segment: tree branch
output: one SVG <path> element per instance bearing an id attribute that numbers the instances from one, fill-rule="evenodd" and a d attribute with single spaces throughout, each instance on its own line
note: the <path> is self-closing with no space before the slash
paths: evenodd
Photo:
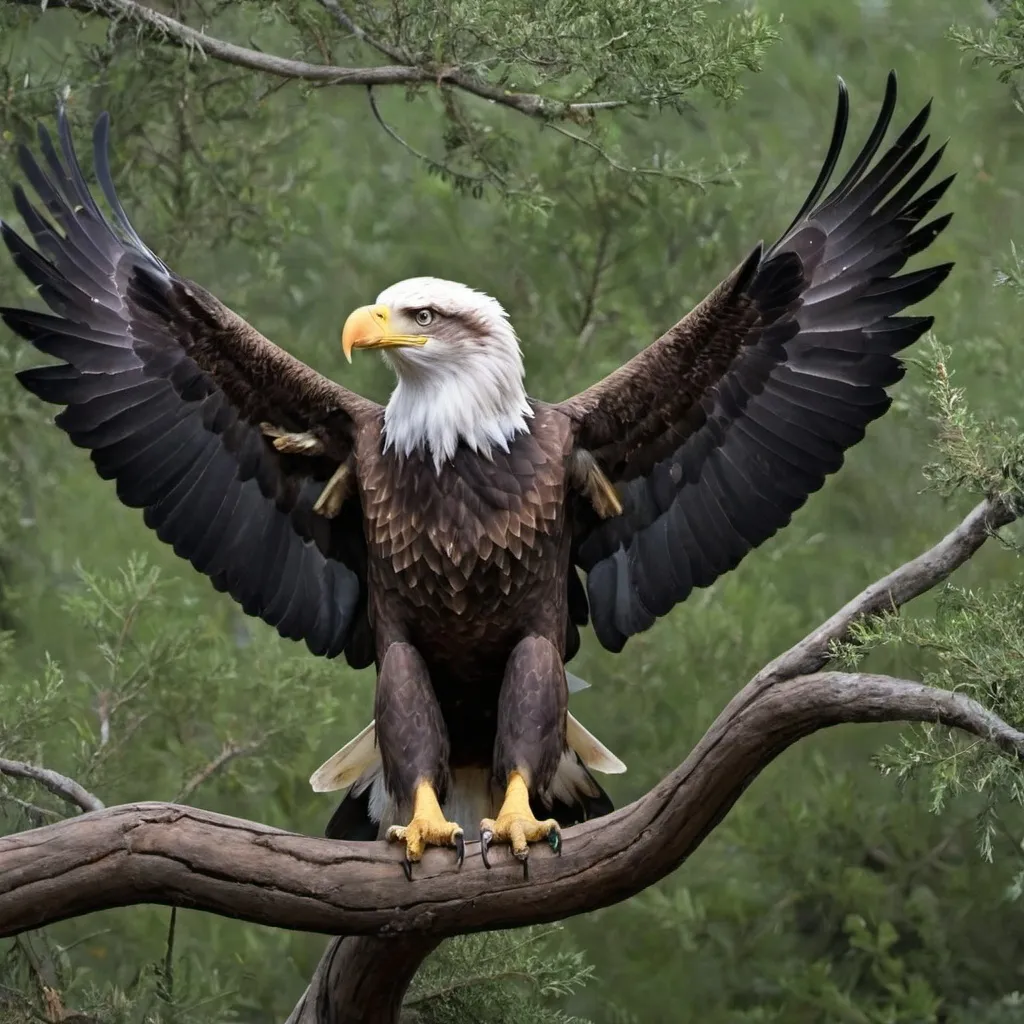
<path id="1" fill-rule="evenodd" d="M 525 881 L 519 863 L 507 856 L 487 871 L 471 843 L 462 870 L 455 870 L 450 851 L 429 850 L 410 884 L 400 868 L 401 851 L 383 843 L 348 843 L 300 836 L 259 824 L 172 804 L 139 804 L 116 807 L 0 839 L 0 935 L 10 935 L 102 909 L 144 903 L 191 907 L 267 925 L 346 936 L 332 942 L 289 1024 L 358 1021 L 362 1024 L 394 1024 L 406 986 L 421 962 L 444 936 L 558 920 L 616 903 L 648 887 L 678 867 L 722 819 L 752 780 L 790 745 L 813 732 L 837 724 L 898 721 L 938 723 L 970 733 L 1024 760 L 1024 734 L 967 696 L 884 675 L 817 671 L 828 662 L 832 643 L 845 637 L 857 619 L 901 606 L 944 580 L 1017 512 L 1004 499 L 994 497 L 979 504 L 958 527 L 928 551 L 867 588 L 831 618 L 757 674 L 725 708 L 682 765 L 639 800 L 606 817 L 567 830 L 561 858 L 539 847 L 531 855 L 531 880 Z M 19 777 L 58 779 L 65 799 L 72 781 L 34 766 L 0 761 L 0 769 L 15 764 Z"/>
<path id="2" fill-rule="evenodd" d="M 419 935 L 386 939 L 367 937 L 350 937 L 333 940 L 329 945 L 307 989 L 285 1024 L 334 1024 L 338 1022 L 357 1022 L 361 1024 L 391 1024 L 398 1020 L 405 993 L 422 962 L 441 942 L 441 936 Z"/>
<path id="3" fill-rule="evenodd" d="M 165 42 L 225 63 L 282 78 L 334 86 L 375 86 L 425 84 L 448 85 L 533 118 L 580 120 L 601 111 L 629 106 L 629 101 L 617 99 L 569 103 L 547 98 L 539 94 L 505 90 L 456 67 L 434 67 L 406 62 L 379 67 L 344 67 L 328 64 L 316 64 L 265 53 L 210 36 L 135 0 L 49 0 L 47 8 L 64 8 L 126 22 Z M 339 23 L 357 38 L 394 59 L 401 57 L 398 52 L 370 38 L 332 0 L 318 0 Z M 40 8 L 40 0 L 12 0 L 18 4 Z"/>
<path id="4" fill-rule="evenodd" d="M 763 687 L 778 680 L 818 671 L 829 661 L 832 645 L 847 638 L 851 628 L 857 621 L 883 612 L 894 611 L 943 582 L 958 568 L 969 560 L 998 529 L 1016 520 L 1021 513 L 1007 499 L 996 495 L 979 503 L 956 528 L 930 549 L 869 586 L 798 643 L 764 667 L 751 682 Z M 737 696 L 742 697 L 749 687 Z"/>
<path id="5" fill-rule="evenodd" d="M 327 934 L 439 938 L 467 932 L 549 922 L 604 907 L 630 897 L 670 873 L 698 847 L 757 774 L 796 740 L 836 724 L 896 721 L 932 722 L 962 729 L 1024 759 L 1024 735 L 970 698 L 903 679 L 864 673 L 822 672 L 789 680 L 763 690 L 745 706 L 724 712 L 681 766 L 642 798 L 611 815 L 567 830 L 561 858 L 540 847 L 531 852 L 531 878 L 525 881 L 520 864 L 508 855 L 488 871 L 478 855 L 478 844 L 468 844 L 465 866 L 456 871 L 449 851 L 429 850 L 410 884 L 400 868 L 401 851 L 382 843 L 342 842 L 296 835 L 271 827 L 179 805 L 152 803 L 122 805 L 0 839 L 0 935 L 7 936 L 103 909 L 147 903 L 190 907 L 266 925 Z"/>
<path id="6" fill-rule="evenodd" d="M 0 758 L 0 774 L 16 778 L 28 779 L 39 783 L 51 792 L 85 812 L 99 811 L 104 809 L 104 803 L 72 779 L 51 770 L 22 762 Z"/>
<path id="7" fill-rule="evenodd" d="M 401 64 L 407 64 L 411 63 L 407 55 L 395 48 L 371 36 L 348 15 L 341 7 L 337 0 L 317 0 L 343 30 L 350 32 L 355 38 L 375 49 L 383 55 Z"/>

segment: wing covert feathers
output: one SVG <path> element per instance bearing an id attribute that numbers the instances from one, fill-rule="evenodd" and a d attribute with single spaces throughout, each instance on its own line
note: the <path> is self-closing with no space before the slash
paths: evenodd
<path id="1" fill-rule="evenodd" d="M 930 138 L 922 135 L 931 109 L 927 105 L 885 151 L 880 150 L 896 105 L 896 78 L 891 72 L 874 129 L 839 183 L 825 195 L 845 139 L 849 101 L 842 81 L 831 143 L 818 178 L 793 223 L 772 247 L 758 248 L 690 314 L 610 377 L 559 406 L 576 423 L 576 444 L 591 454 L 619 490 L 624 513 L 608 520 L 586 519 L 576 538 L 577 562 L 587 573 L 588 598 L 595 630 L 604 647 L 619 651 L 630 636 L 649 627 L 697 587 L 706 587 L 777 531 L 843 461 L 844 454 L 890 406 L 887 390 L 905 371 L 898 354 L 931 326 L 931 316 L 899 316 L 902 310 L 930 296 L 950 272 L 952 263 L 901 274 L 908 259 L 928 247 L 949 222 L 950 214 L 926 220 L 952 181 L 952 175 L 929 185 L 944 148 L 926 154 Z"/>
<path id="2" fill-rule="evenodd" d="M 143 510 L 147 525 L 251 614 L 263 618 L 284 636 L 304 640 L 313 652 L 333 656 L 343 650 L 363 598 L 359 544 L 350 517 L 329 522 L 311 514 L 319 486 L 348 454 L 355 418 L 372 407 L 282 351 L 201 288 L 173 273 L 143 242 L 127 218 L 114 188 L 108 157 L 109 121 L 104 113 L 97 122 L 93 139 L 96 178 L 114 217 L 111 224 L 93 198 L 76 157 L 64 109 L 58 115 L 59 155 L 47 131 L 40 125 L 38 145 L 44 167 L 24 145 L 19 151 L 21 170 L 41 202 L 34 206 L 20 186 L 14 187 L 14 202 L 35 244 L 35 249 L 3 222 L 0 233 L 16 265 L 35 286 L 51 313 L 9 308 L 0 310 L 4 323 L 34 347 L 62 362 L 19 372 L 18 380 L 38 398 L 64 407 L 55 420 L 77 446 L 88 449 L 100 477 L 115 481 L 120 501 Z M 335 458 L 304 461 L 279 455 L 259 432 L 262 419 L 296 430 L 316 425 L 333 441 Z"/>

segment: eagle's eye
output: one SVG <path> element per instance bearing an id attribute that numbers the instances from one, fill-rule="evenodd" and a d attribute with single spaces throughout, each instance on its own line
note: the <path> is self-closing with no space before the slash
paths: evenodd
<path id="1" fill-rule="evenodd" d="M 432 322 L 434 318 L 433 312 L 429 309 L 424 308 L 416 312 L 415 317 L 417 324 L 423 327 L 429 326 Z"/>

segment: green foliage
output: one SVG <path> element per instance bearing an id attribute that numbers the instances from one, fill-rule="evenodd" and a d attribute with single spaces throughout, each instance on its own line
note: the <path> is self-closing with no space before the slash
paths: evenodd
<path id="1" fill-rule="evenodd" d="M 299 60 L 459 67 L 479 85 L 540 94 L 548 104 L 536 118 L 454 87 L 375 88 L 376 119 L 363 90 L 284 83 L 178 49 L 136 26 L 33 5 L 0 4 L 0 168 L 15 178 L 15 148 L 63 92 L 79 139 L 102 108 L 113 113 L 114 173 L 129 213 L 150 246 L 297 355 L 355 388 L 381 398 L 389 380 L 370 360 L 347 368 L 335 344 L 343 315 L 404 275 L 439 272 L 499 295 L 522 336 L 533 393 L 555 399 L 612 370 L 698 300 L 758 241 L 783 229 L 814 178 L 830 132 L 836 72 L 851 85 L 851 147 L 869 127 L 888 67 L 900 71 L 900 122 L 934 93 L 934 132 L 952 137 L 945 161 L 960 174 L 949 195 L 958 216 L 932 252 L 959 265 L 925 311 L 937 314 L 935 348 L 923 348 L 891 411 L 791 525 L 708 592 L 700 592 L 616 659 L 587 641 L 573 669 L 593 684 L 573 710 L 631 766 L 608 786 L 619 805 L 637 796 L 678 763 L 740 684 L 859 589 L 935 540 L 982 494 L 1019 488 L 1020 268 L 1010 243 L 1024 238 L 1024 124 L 1013 104 L 1023 6 L 1004 3 L 1000 22 L 952 0 L 796 4 L 766 0 L 755 14 L 739 3 L 425 3 L 413 0 L 340 6 L 395 58 L 351 36 L 324 2 L 178 2 L 164 7 L 212 35 Z M 464 938 L 445 945 L 418 978 L 407 1009 L 423 1022 L 536 1020 L 758 1022 L 1020 1022 L 1021 872 L 1018 768 L 998 754 L 933 730 L 863 729 L 810 740 L 771 766 L 684 868 L 643 896 L 557 930 Z M 11 372 L 36 358 L 11 340 L 0 353 L 0 625 L 0 752 L 73 774 L 106 802 L 176 798 L 317 835 L 333 808 L 304 779 L 372 716 L 372 679 L 314 658 L 241 614 L 154 538 L 15 384 Z M 282 1020 L 307 982 L 324 941 L 183 911 L 158 908 L 135 908 L 64 924 L 0 948 L 0 1022 L 39 1019 L 41 983 L 55 985 L 65 1006 L 105 1021 Z M 1020 724 L 1021 593 L 1015 530 L 965 568 L 941 599 L 867 625 L 846 655 L 872 668 L 964 690 Z M 10 832 L 73 812 L 27 782 L 2 782 L 0 829 Z M 565 102 L 626 99 L 622 110 L 566 115 Z M 2 302 L 26 300 L 22 279 L 0 272 Z M 960 44 L 982 59 L 974 70 L 958 62 Z"/>
<path id="2" fill-rule="evenodd" d="M 700 92 L 727 103 L 739 95 L 743 71 L 756 71 L 777 33 L 772 22 L 758 13 L 712 0 L 659 0 L 641 5 L 612 0 L 583 4 L 565 1 L 524 5 L 476 1 L 441 4 L 414 0 L 354 3 L 346 11 L 334 0 L 266 4 L 260 0 L 210 4 L 179 0 L 174 13 L 186 25 L 201 23 L 209 36 L 250 38 L 257 47 L 294 59 L 360 65 L 373 56 L 438 77 L 456 68 L 467 90 L 418 82 L 405 86 L 406 99 L 426 109 L 425 130 L 407 136 L 388 124 L 370 93 L 371 110 L 390 136 L 455 191 L 480 198 L 485 187 L 538 214 L 565 193 L 539 178 L 535 162 L 523 160 L 524 140 L 535 136 L 531 125 L 510 123 L 527 115 L 608 174 L 631 180 L 652 177 L 699 182 L 705 177 L 672 147 L 636 145 L 629 123 L 658 111 L 687 112 Z M 0 119 L 27 125 L 59 87 L 81 88 L 83 80 L 141 136 L 139 170 L 145 193 L 171 211 L 178 231 L 205 219 L 180 216 L 184 207 L 201 201 L 218 219 L 206 222 L 216 238 L 237 230 L 258 210 L 257 196 L 268 182 L 260 173 L 260 155 L 290 143 L 293 123 L 277 121 L 278 133 L 233 135 L 221 129 L 226 123 L 265 119 L 281 83 L 205 59 L 192 48 L 166 47 L 165 37 L 124 14 L 113 16 L 105 33 L 79 14 L 54 10 L 41 19 L 16 6 L 0 12 L 0 26 L 13 40 L 42 23 L 62 40 L 67 63 L 56 67 L 35 48 L 15 48 L 0 80 L 8 85 Z M 614 124 L 573 103 L 608 105 L 621 114 Z M 169 123 L 163 140 L 141 131 L 140 115 L 150 127 L 155 117 Z M 511 94 L 526 96 L 496 117 L 492 100 Z M 302 85 L 302 99 L 313 102 L 313 85 Z M 191 190 L 197 180 L 202 186 L 202 199 Z M 203 167 L 198 175 L 191 174 L 189 164 Z"/>
<path id="3" fill-rule="evenodd" d="M 674 3 L 657 0 L 641 7 L 618 0 L 599 0 L 585 5 L 569 0 L 519 5 L 473 0 L 440 4 L 427 0 L 393 0 L 384 4 L 361 1 L 352 5 L 353 18 L 385 47 L 401 55 L 406 64 L 442 68 L 450 65 L 465 69 L 509 91 L 539 92 L 565 103 L 598 100 L 683 108 L 687 94 L 699 86 L 726 100 L 738 94 L 737 72 L 742 69 L 757 70 L 766 45 L 774 38 L 766 18 L 745 9 L 718 22 L 713 18 L 720 3 Z"/>
<path id="4" fill-rule="evenodd" d="M 999 15 L 993 27 L 987 29 L 973 26 L 955 25 L 950 32 L 950 36 L 967 53 L 972 55 L 975 64 L 985 63 L 999 70 L 999 80 L 1005 83 L 1013 83 L 1018 73 L 1024 69 L 1024 4 L 1019 0 L 992 0 Z"/>
<path id="5" fill-rule="evenodd" d="M 459 937 L 450 942 L 442 956 L 428 960 L 415 979 L 403 1008 L 414 1024 L 462 1024 L 486 1005 L 489 1018 L 507 1024 L 592 1024 L 581 1017 L 569 1015 L 551 1004 L 552 999 L 563 999 L 583 989 L 593 978 L 593 969 L 579 952 L 551 951 L 550 939 L 560 928 L 528 928 L 516 933 L 496 933 Z"/>

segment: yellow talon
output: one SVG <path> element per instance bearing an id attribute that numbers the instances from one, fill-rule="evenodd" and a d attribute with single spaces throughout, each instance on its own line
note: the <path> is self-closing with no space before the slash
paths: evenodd
<path id="1" fill-rule="evenodd" d="M 464 835 L 460 826 L 445 819 L 434 790 L 430 783 L 423 781 L 418 784 L 415 791 L 413 815 L 407 826 L 392 826 L 387 830 L 386 839 L 390 842 L 401 842 L 405 844 L 406 852 L 403 865 L 407 878 L 412 879 L 411 865 L 420 860 L 427 846 L 447 846 L 456 848 L 457 865 L 461 867 L 464 857 Z"/>
<path id="2" fill-rule="evenodd" d="M 483 819 L 480 824 L 481 846 L 481 855 L 486 867 L 491 867 L 488 856 L 489 848 L 496 843 L 511 845 L 513 855 L 523 863 L 525 875 L 527 870 L 530 843 L 546 840 L 555 853 L 561 853 L 561 834 L 559 825 L 554 819 L 540 820 L 536 819 L 530 807 L 528 785 L 522 773 L 514 771 L 510 773 L 504 801 L 496 819 Z"/>

